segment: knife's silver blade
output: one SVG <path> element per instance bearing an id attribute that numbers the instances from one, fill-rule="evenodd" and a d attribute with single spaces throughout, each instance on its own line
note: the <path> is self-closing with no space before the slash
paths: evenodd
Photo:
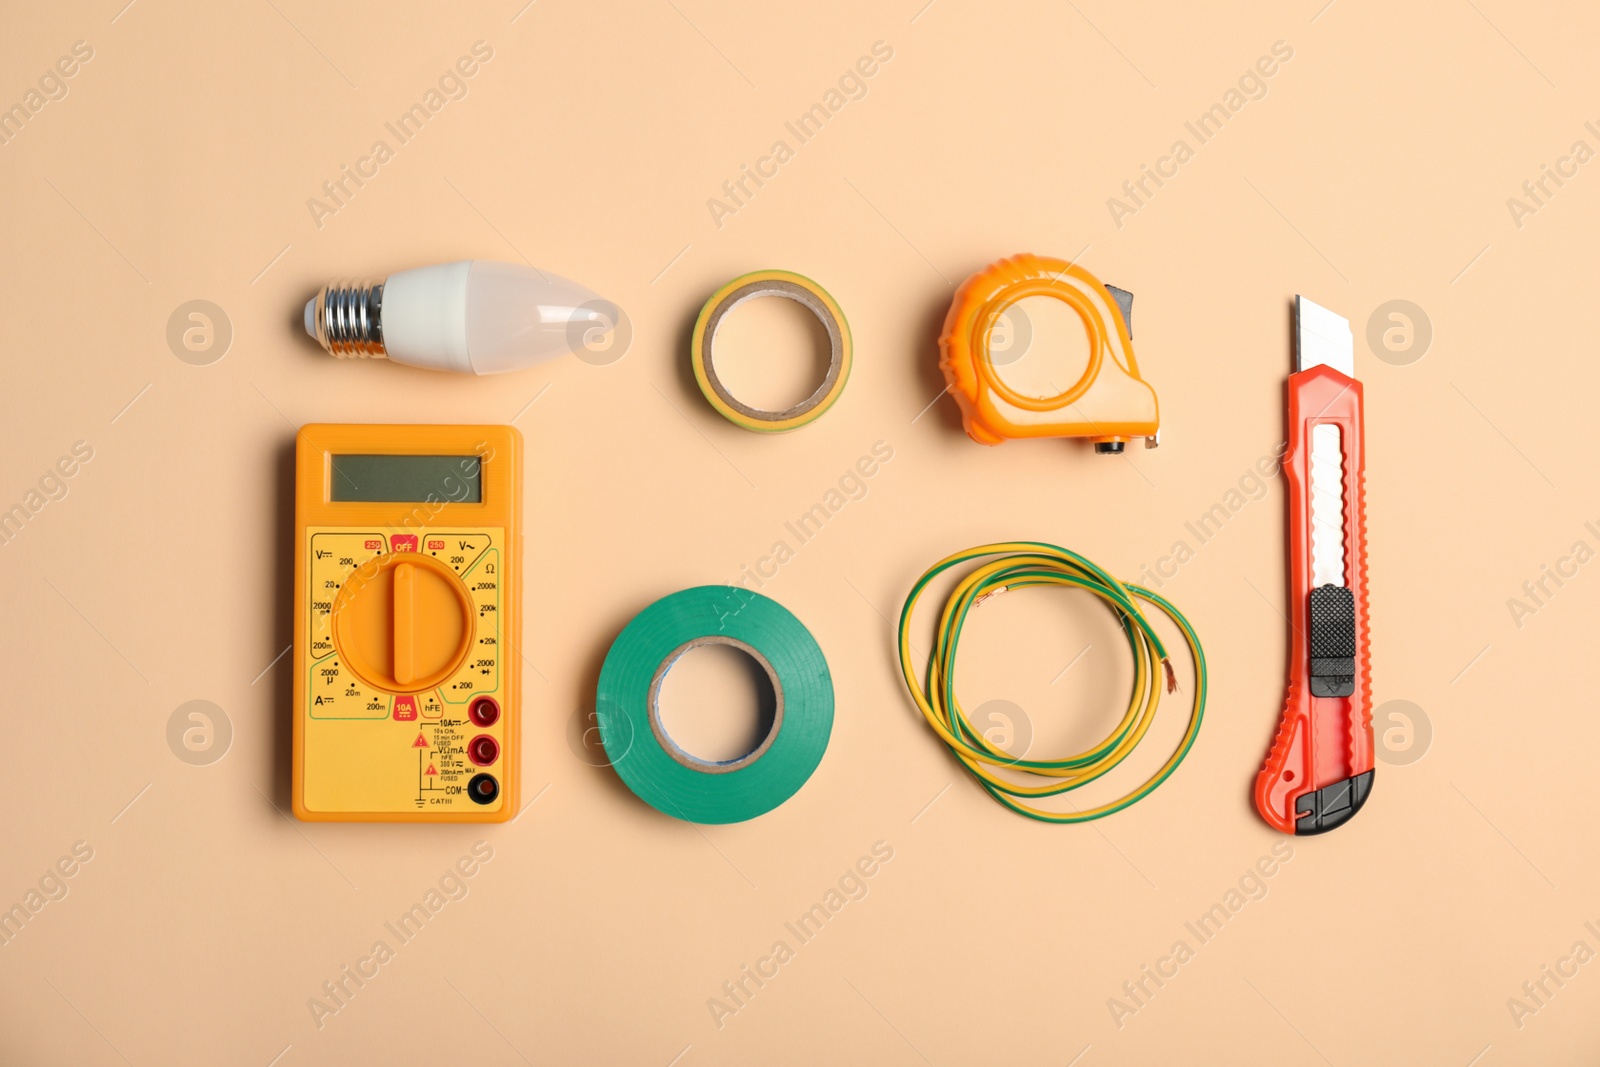
<path id="1" fill-rule="evenodd" d="M 1326 365 L 1349 377 L 1354 378 L 1353 340 L 1348 320 L 1303 297 L 1296 295 L 1296 371 L 1303 371 L 1319 365 Z"/>

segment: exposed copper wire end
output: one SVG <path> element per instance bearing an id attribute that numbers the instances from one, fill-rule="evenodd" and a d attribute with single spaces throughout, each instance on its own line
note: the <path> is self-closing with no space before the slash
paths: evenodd
<path id="1" fill-rule="evenodd" d="M 1165 671 L 1167 682 L 1167 691 L 1170 693 L 1177 691 L 1178 684 L 1175 670 L 1169 658 L 1162 658 L 1162 663 Z"/>
<path id="2" fill-rule="evenodd" d="M 974 608 L 980 605 L 986 600 L 1004 593 L 1009 587 L 1005 585 L 1001 585 L 982 594 L 974 600 L 973 605 Z"/>

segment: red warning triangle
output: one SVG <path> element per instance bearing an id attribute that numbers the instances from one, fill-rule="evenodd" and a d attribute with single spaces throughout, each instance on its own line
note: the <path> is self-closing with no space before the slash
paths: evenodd
<path id="1" fill-rule="evenodd" d="M 413 748 L 425 748 L 429 747 L 424 735 L 419 730 L 419 733 L 412 745 Z"/>
<path id="2" fill-rule="evenodd" d="M 435 767 L 431 764 L 429 764 L 425 772 L 426 775 L 431 776 L 436 776 L 438 773 Z"/>

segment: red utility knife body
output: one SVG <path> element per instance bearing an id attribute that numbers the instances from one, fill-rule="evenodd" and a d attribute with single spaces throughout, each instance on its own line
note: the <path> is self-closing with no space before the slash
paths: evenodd
<path id="1" fill-rule="evenodd" d="M 1287 385 L 1288 446 L 1284 461 L 1288 493 L 1290 647 L 1288 690 L 1277 734 L 1255 786 L 1255 802 L 1263 818 L 1279 831 L 1303 835 L 1322 833 L 1343 824 L 1363 806 L 1371 792 L 1374 775 L 1374 740 L 1371 722 L 1365 529 L 1362 385 L 1353 377 L 1353 343 L 1348 321 L 1302 297 L 1296 297 L 1296 368 Z"/>

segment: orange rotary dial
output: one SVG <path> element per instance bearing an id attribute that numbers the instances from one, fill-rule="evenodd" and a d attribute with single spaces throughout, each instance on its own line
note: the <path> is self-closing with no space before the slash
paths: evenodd
<path id="1" fill-rule="evenodd" d="M 382 556 L 357 569 L 344 583 L 333 603 L 333 637 L 342 661 L 367 684 L 390 693 L 412 693 L 432 689 L 450 677 L 468 657 L 473 635 L 473 609 L 470 597 L 458 576 L 438 560 L 413 552 L 398 552 Z"/>

